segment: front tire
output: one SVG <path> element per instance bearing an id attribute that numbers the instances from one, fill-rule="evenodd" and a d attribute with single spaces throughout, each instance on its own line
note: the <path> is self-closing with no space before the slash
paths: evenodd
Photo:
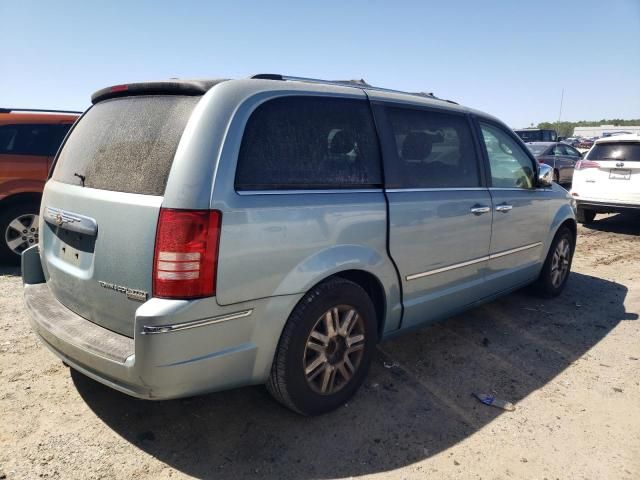
<path id="1" fill-rule="evenodd" d="M 578 208 L 576 214 L 576 218 L 579 223 L 584 224 L 588 224 L 593 222 L 596 215 L 596 211 L 582 208 Z"/>
<path id="2" fill-rule="evenodd" d="M 575 246 L 575 237 L 571 231 L 565 225 L 558 230 L 549 250 L 548 254 L 539 277 L 536 283 L 536 287 L 541 294 L 547 297 L 554 297 L 559 295 L 563 290 L 569 277 Z"/>
<path id="3" fill-rule="evenodd" d="M 18 264 L 21 258 L 21 254 L 25 249 L 38 243 L 38 213 L 39 208 L 37 204 L 27 203 L 10 206 L 0 212 L 0 261 L 4 263 L 13 264 Z"/>
<path id="4" fill-rule="evenodd" d="M 371 362 L 377 339 L 375 308 L 367 293 L 356 283 L 340 278 L 335 278 L 318 285 L 306 294 L 291 313 L 281 336 L 273 363 L 267 389 L 275 399 L 292 410 L 305 415 L 318 415 L 335 409 L 347 402 L 355 393 L 365 379 Z"/>

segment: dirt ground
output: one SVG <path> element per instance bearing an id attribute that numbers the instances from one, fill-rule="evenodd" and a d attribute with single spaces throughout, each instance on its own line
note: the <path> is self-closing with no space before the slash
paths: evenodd
<path id="1" fill-rule="evenodd" d="M 334 413 L 316 418 L 302 418 L 277 405 L 260 386 L 176 401 L 148 402 L 129 398 L 65 368 L 31 333 L 23 306 L 18 271 L 4 267 L 0 279 L 0 479 L 61 478 L 113 479 L 228 478 L 320 479 L 365 476 L 374 478 L 555 479 L 640 479 L 640 217 L 613 215 L 580 230 L 573 270 L 566 291 L 556 300 L 543 300 L 523 291 L 381 345 L 367 383 L 352 401 Z M 491 393 L 516 404 L 512 413 L 484 405 L 472 397 L 472 392 Z"/>

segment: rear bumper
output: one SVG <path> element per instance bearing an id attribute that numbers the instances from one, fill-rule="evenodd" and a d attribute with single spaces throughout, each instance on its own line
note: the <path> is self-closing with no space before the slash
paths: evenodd
<path id="1" fill-rule="evenodd" d="M 267 379 L 277 342 L 289 313 L 299 298 L 297 295 L 280 297 L 227 307 L 219 307 L 212 316 L 211 307 L 212 299 L 185 301 L 152 299 L 139 307 L 136 313 L 134 338 L 127 337 L 106 329 L 79 316 L 60 303 L 51 292 L 46 283 L 24 284 L 24 299 L 33 329 L 47 347 L 70 366 L 95 380 L 134 397 L 149 399 L 171 399 L 263 382 Z M 38 278 L 33 273 L 27 273 L 24 278 Z M 179 326 L 179 329 L 166 329 L 165 326 Z"/>
<path id="2" fill-rule="evenodd" d="M 588 199 L 582 200 L 575 198 L 576 203 L 576 207 L 592 210 L 598 213 L 609 213 L 633 211 L 640 211 L 640 204 L 623 203 L 601 200 L 592 200 Z"/>

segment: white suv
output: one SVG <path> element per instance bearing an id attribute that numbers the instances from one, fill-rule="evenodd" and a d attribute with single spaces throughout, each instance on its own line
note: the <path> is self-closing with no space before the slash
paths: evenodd
<path id="1" fill-rule="evenodd" d="M 607 213 L 640 210 L 640 134 L 627 134 L 598 139 L 584 158 L 576 163 L 573 178 L 571 193 L 577 204 L 577 220 L 581 223 L 589 223 L 594 220 L 596 213 Z"/>

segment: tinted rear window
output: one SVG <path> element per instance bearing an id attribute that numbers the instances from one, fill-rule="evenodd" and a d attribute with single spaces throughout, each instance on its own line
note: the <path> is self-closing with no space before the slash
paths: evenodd
<path id="1" fill-rule="evenodd" d="M 371 112 L 367 101 L 322 97 L 292 97 L 271 100 L 258 107 L 248 120 L 241 145 L 236 176 L 236 186 L 238 190 L 350 188 L 377 187 L 381 185 L 380 155 Z"/>
<path id="2" fill-rule="evenodd" d="M 0 127 L 0 154 L 17 155 L 26 155 L 53 156 L 57 151 L 64 136 L 70 128 L 71 124 L 16 124 L 14 125 L 7 125 Z"/>
<path id="3" fill-rule="evenodd" d="M 60 153 L 53 176 L 53 180 L 76 185 L 81 185 L 80 175 L 85 177 L 85 187 L 122 192 L 155 195 L 163 195 L 169 173 L 178 144 L 189 117 L 200 97 L 166 95 L 162 96 L 145 96 L 121 98 L 100 102 L 90 109 L 78 123 Z"/>
<path id="4" fill-rule="evenodd" d="M 640 143 L 626 143 L 622 142 L 618 143 L 608 143 L 595 144 L 588 154 L 587 158 L 591 160 L 609 160 L 632 161 L 640 161 Z"/>

